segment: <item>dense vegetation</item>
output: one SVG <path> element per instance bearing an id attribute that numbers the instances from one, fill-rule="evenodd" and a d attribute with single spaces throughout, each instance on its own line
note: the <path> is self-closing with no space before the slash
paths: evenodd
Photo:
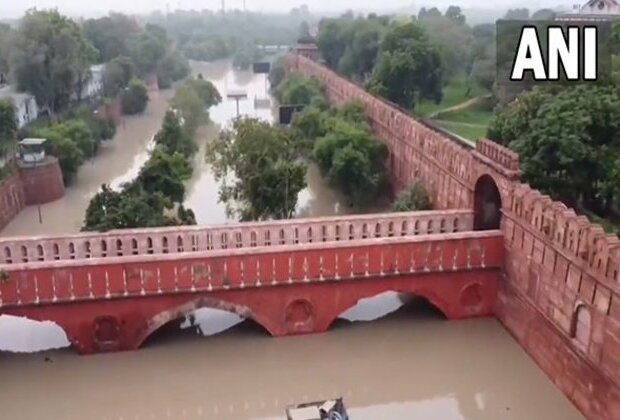
<path id="1" fill-rule="evenodd" d="M 302 154 L 314 160 L 330 183 L 343 192 L 353 206 L 361 208 L 371 205 L 389 189 L 389 178 L 384 165 L 388 153 L 387 147 L 372 135 L 362 105 L 354 102 L 347 104 L 340 108 L 331 108 L 328 104 L 323 87 L 318 80 L 297 75 L 292 75 L 278 87 L 276 94 L 281 102 L 307 105 L 303 112 L 295 115 L 292 124 L 292 129 L 297 132 L 302 141 L 300 142 Z"/>
<path id="2" fill-rule="evenodd" d="M 98 52 L 98 62 L 111 63 L 106 68 L 104 76 L 106 86 L 106 93 L 111 96 L 118 94 L 129 82 L 134 76 L 143 77 L 155 73 L 161 88 L 170 87 L 171 83 L 186 77 L 189 73 L 189 66 L 187 61 L 174 46 L 165 29 L 159 25 L 148 22 L 143 28 L 134 18 L 116 13 L 112 13 L 102 18 L 86 20 L 83 25 L 86 38 L 92 43 Z"/>
<path id="3" fill-rule="evenodd" d="M 120 191 L 114 191 L 109 186 L 103 185 L 101 190 L 91 201 L 87 210 L 83 227 L 84 231 L 106 231 L 112 229 L 196 224 L 193 211 L 182 206 L 185 196 L 185 183 L 192 175 L 192 157 L 196 150 L 193 137 L 199 124 L 207 121 L 206 109 L 218 103 L 222 99 L 216 89 L 210 82 L 199 79 L 190 79 L 177 88 L 173 102 L 176 108 L 167 111 L 161 128 L 155 137 L 156 146 L 151 156 L 134 181 L 123 186 Z"/>
<path id="4" fill-rule="evenodd" d="M 16 137 L 32 136 L 48 138 L 48 152 L 58 157 L 65 182 L 69 184 L 83 161 L 96 155 L 100 141 L 114 137 L 115 126 L 113 121 L 99 118 L 93 113 L 106 99 L 97 98 L 83 103 L 82 92 L 92 76 L 90 69 L 94 63 L 107 63 L 102 77 L 104 98 L 115 98 L 120 95 L 124 112 L 128 114 L 140 113 L 145 109 L 148 99 L 147 89 L 139 78 L 155 72 L 164 86 L 187 75 L 189 71 L 187 61 L 176 51 L 163 28 L 152 24 L 141 27 L 134 18 L 118 14 L 87 20 L 81 25 L 55 10 L 32 10 L 27 12 L 15 29 L 0 24 L 0 82 L 14 82 L 17 89 L 29 92 L 35 97 L 40 111 L 45 117 L 18 133 L 15 127 L 15 110 L 9 111 L 8 102 L 0 103 L 0 150 L 3 154 L 15 146 Z"/>
<path id="5" fill-rule="evenodd" d="M 432 210 L 432 203 L 424 186 L 420 181 L 416 181 L 408 188 L 399 194 L 393 207 L 394 211 L 399 212 L 419 211 Z"/>
<path id="6" fill-rule="evenodd" d="M 222 132 L 219 138 L 210 145 L 207 157 L 212 166 L 217 180 L 221 182 L 220 191 L 220 200 L 225 203 L 230 214 L 238 216 L 241 221 L 291 218 L 296 208 L 298 193 L 306 187 L 306 165 L 299 161 L 300 156 L 296 136 L 291 131 L 257 119 L 247 117 L 236 120 L 232 129 Z"/>
<path id="7" fill-rule="evenodd" d="M 220 12 L 213 12 L 208 10 L 196 11 L 177 11 L 164 15 L 155 13 L 148 17 L 148 21 L 164 27 L 171 38 L 175 40 L 178 47 L 188 59 L 208 61 L 231 57 L 235 57 L 235 62 L 238 66 L 247 68 L 253 59 L 258 57 L 257 45 L 291 45 L 295 43 L 299 35 L 300 29 L 303 23 L 312 21 L 312 17 L 306 6 L 294 9 L 287 13 L 274 14 L 250 12 L 244 12 L 236 10 L 228 12 L 224 15 Z"/>

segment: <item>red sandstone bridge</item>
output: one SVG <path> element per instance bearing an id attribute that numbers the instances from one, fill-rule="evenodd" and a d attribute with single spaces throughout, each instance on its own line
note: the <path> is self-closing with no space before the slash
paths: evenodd
<path id="1" fill-rule="evenodd" d="M 0 239 L 0 314 L 14 314 L 38 320 L 52 320 L 64 328 L 73 346 L 82 353 L 135 349 L 157 328 L 202 306 L 228 309 L 256 321 L 274 336 L 326 331 L 337 316 L 360 300 L 389 290 L 424 296 L 451 319 L 492 315 L 498 318 L 546 373 L 589 419 L 620 419 L 620 241 L 564 205 L 519 182 L 520 175 L 518 155 L 488 140 L 478 140 L 475 149 L 461 140 L 413 117 L 389 102 L 375 97 L 312 60 L 316 47 L 288 56 L 289 70 L 316 77 L 323 82 L 333 103 L 361 100 L 376 135 L 389 146 L 390 156 L 387 163 L 398 189 L 420 179 L 431 193 L 436 212 L 392 214 L 171 229 L 151 229 L 60 237 Z M 0 185 L 0 218 L 13 213 L 11 204 L 23 186 L 15 180 Z"/>
<path id="2" fill-rule="evenodd" d="M 0 306 L 2 313 L 55 322 L 64 329 L 73 346 L 82 353 L 136 349 L 156 329 L 201 307 L 225 309 L 254 320 L 274 336 L 325 331 L 338 316 L 363 298 L 371 297 L 386 291 L 395 291 L 424 296 L 451 319 L 492 315 L 504 253 L 500 231 L 472 232 L 473 214 L 469 211 L 437 211 L 243 224 L 217 227 L 196 227 L 122 231 L 96 234 L 0 241 L 6 278 L 0 289 Z"/>

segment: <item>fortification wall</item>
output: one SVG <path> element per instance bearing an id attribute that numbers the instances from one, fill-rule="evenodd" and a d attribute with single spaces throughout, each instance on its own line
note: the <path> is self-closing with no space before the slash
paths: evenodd
<path id="1" fill-rule="evenodd" d="M 371 123 L 378 137 L 388 145 L 391 151 L 388 163 L 397 187 L 401 188 L 416 179 L 422 180 L 429 191 L 437 208 L 473 208 L 476 183 L 483 175 L 490 175 L 498 187 L 502 202 L 502 228 L 506 250 L 505 274 L 496 311 L 498 318 L 553 381 L 589 419 L 620 419 L 620 251 L 620 242 L 617 237 L 606 235 L 602 228 L 577 215 L 574 211 L 520 182 L 519 158 L 515 153 L 489 140 L 479 140 L 474 149 L 430 127 L 423 121 L 417 120 L 395 105 L 371 95 L 358 86 L 307 58 L 292 55 L 287 58 L 289 70 L 316 77 L 326 85 L 331 100 L 338 105 L 353 99 L 365 104 Z"/>
<path id="2" fill-rule="evenodd" d="M 19 174 L 16 170 L 15 172 L 0 182 L 0 229 L 2 229 L 26 206 L 25 201 L 24 192 Z"/>
<path id="3" fill-rule="evenodd" d="M 33 166 L 19 166 L 19 172 L 24 193 L 25 205 L 31 205 L 42 204 L 57 200 L 63 197 L 65 193 L 65 189 L 61 169 L 57 158 L 52 156 L 47 156 L 44 162 Z"/>

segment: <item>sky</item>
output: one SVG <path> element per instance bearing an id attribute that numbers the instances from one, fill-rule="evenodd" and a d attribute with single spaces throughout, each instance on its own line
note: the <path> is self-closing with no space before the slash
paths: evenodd
<path id="1" fill-rule="evenodd" d="M 484 0 L 388 0 L 381 1 L 371 0 L 245 0 L 247 10 L 252 10 L 288 12 L 291 8 L 306 4 L 313 12 L 331 12 L 344 11 L 348 9 L 371 11 L 391 10 L 414 6 L 418 8 L 424 6 L 433 6 L 444 8 L 451 4 L 459 5 L 464 8 L 482 8 L 486 9 L 515 7 L 522 6 L 531 8 L 554 7 L 560 5 L 571 8 L 574 3 L 586 2 L 582 0 L 495 0 L 491 2 Z M 0 18 L 14 18 L 19 17 L 28 9 L 34 7 L 41 9 L 57 7 L 61 12 L 73 16 L 89 16 L 106 14 L 111 10 L 129 13 L 143 13 L 156 10 L 165 11 L 168 4 L 170 10 L 179 9 L 220 9 L 222 0 L 105 0 L 95 1 L 73 0 L 0 0 Z M 242 9 L 244 0 L 226 0 L 226 8 L 235 8 Z"/>

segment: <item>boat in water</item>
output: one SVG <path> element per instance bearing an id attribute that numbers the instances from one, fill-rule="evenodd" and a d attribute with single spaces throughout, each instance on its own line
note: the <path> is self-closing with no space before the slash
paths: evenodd
<path id="1" fill-rule="evenodd" d="M 287 416 L 287 420 L 349 420 L 342 398 L 319 402 L 305 403 L 288 407 L 286 412 Z"/>

